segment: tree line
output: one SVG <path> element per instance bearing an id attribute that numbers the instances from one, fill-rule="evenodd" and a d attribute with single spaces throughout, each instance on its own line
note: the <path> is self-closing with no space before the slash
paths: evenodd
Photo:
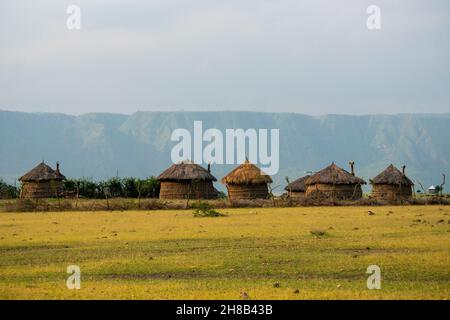
<path id="1" fill-rule="evenodd" d="M 160 184 L 154 177 L 150 177 L 143 179 L 128 177 L 124 178 L 114 177 L 106 180 L 96 181 L 87 178 L 75 179 L 67 179 L 63 181 L 63 192 L 62 196 L 81 197 L 85 198 L 98 199 L 123 197 L 126 198 L 155 198 L 159 196 Z M 10 185 L 0 179 L 0 198 L 18 198 L 20 193 L 20 188 L 15 186 Z"/>
<path id="2" fill-rule="evenodd" d="M 1 179 L 0 180 L 0 199 L 17 198 L 19 195 L 19 188 L 18 188 L 15 186 L 8 184 Z"/>

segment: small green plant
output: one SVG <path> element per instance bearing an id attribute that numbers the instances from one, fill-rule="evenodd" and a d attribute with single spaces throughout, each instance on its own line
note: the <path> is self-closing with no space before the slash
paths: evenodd
<path id="1" fill-rule="evenodd" d="M 200 201 L 201 202 L 194 203 L 192 206 L 193 210 L 194 209 L 193 213 L 194 217 L 216 217 L 223 216 L 225 215 L 213 209 L 215 208 L 210 204 L 209 203 Z"/>
<path id="2" fill-rule="evenodd" d="M 311 230 L 310 233 L 315 236 L 318 237 L 323 237 L 328 235 L 328 233 L 326 231 L 322 230 Z"/>

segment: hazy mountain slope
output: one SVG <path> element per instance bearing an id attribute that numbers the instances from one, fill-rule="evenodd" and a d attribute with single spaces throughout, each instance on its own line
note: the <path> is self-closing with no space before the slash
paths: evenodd
<path id="1" fill-rule="evenodd" d="M 131 115 L 103 114 L 89 114 L 76 117 L 58 114 L 43 114 L 0 111 L 0 177 L 13 181 L 43 159 L 52 164 L 57 160 L 61 161 L 63 173 L 68 176 L 101 178 L 119 175 L 147 176 L 159 174 L 170 162 L 170 151 L 174 143 L 170 141 L 171 131 L 176 128 L 186 128 L 192 130 L 194 120 L 202 120 L 204 129 L 217 128 L 224 131 L 228 128 L 280 128 L 280 172 L 275 178 L 275 185 L 284 185 L 284 177 L 296 178 L 308 170 L 317 170 L 333 161 L 346 168 L 349 160 L 355 160 L 358 174 L 368 180 L 390 163 L 400 166 L 405 162 L 409 176 L 425 185 L 440 182 L 442 172 L 450 173 L 450 114 L 432 115 L 390 115 L 356 116 L 331 115 L 320 117 L 313 117 L 299 114 L 235 112 L 181 112 L 175 113 L 153 112 L 139 112 Z M 213 166 L 213 173 L 220 179 L 233 165 Z"/>

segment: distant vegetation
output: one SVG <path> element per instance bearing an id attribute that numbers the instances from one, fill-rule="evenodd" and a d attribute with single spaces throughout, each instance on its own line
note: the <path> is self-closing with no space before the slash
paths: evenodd
<path id="1" fill-rule="evenodd" d="M 6 183 L 1 179 L 0 180 L 0 199 L 8 199 L 17 198 L 19 195 L 19 189 L 15 186 L 10 185 Z"/>
<path id="2" fill-rule="evenodd" d="M 89 179 L 69 179 L 64 181 L 64 190 L 67 196 L 76 196 L 93 199 L 116 198 L 157 198 L 159 194 L 159 183 L 153 176 L 145 179 L 141 179 L 130 177 L 124 178 L 114 177 L 107 180 L 97 182 Z"/>
<path id="3" fill-rule="evenodd" d="M 64 192 L 60 197 L 78 197 L 92 199 L 119 198 L 135 198 L 139 199 L 144 198 L 157 198 L 159 194 L 159 190 L 160 186 L 158 181 L 153 177 L 142 179 L 130 177 L 122 178 L 114 177 L 107 180 L 97 181 L 85 178 L 77 179 L 70 179 L 64 180 Z M 0 199 L 11 199 L 18 198 L 20 194 L 20 187 L 8 184 L 1 179 L 0 180 Z"/>
<path id="4" fill-rule="evenodd" d="M 121 176 L 141 177 L 162 172 L 171 164 L 171 149 L 175 144 L 170 139 L 170 132 L 178 127 L 190 130 L 194 120 L 202 120 L 204 128 L 216 128 L 223 131 L 228 128 L 280 128 L 280 172 L 272 177 L 275 186 L 285 184 L 284 176 L 289 176 L 292 181 L 303 175 L 305 171 L 317 171 L 334 161 L 348 170 L 347 164 L 350 158 L 356 161 L 356 174 L 366 180 L 374 177 L 390 163 L 399 166 L 407 164 L 407 175 L 416 182 L 420 181 L 425 189 L 440 182 L 442 173 L 450 173 L 450 148 L 448 142 L 450 138 L 450 114 L 384 115 L 351 116 L 331 115 L 320 117 L 283 113 L 229 112 L 138 112 L 131 115 L 95 114 L 72 116 L 57 114 L 24 113 L 0 111 L 0 135 L 2 139 L 0 176 L 17 177 L 35 165 L 43 158 L 54 166 L 56 161 L 60 161 L 62 174 L 78 177 L 87 176 L 96 180 L 112 176 L 119 170 Z M 214 176 L 220 179 L 237 166 L 212 164 L 211 170 Z M 222 191 L 227 189 L 220 183 L 215 183 L 216 188 Z M 27 150 L 27 159 L 23 159 L 23 150 Z M 58 137 L 49 143 L 49 137 Z"/>

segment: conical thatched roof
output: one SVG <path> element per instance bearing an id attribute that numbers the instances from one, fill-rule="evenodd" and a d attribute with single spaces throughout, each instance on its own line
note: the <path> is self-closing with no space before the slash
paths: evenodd
<path id="1" fill-rule="evenodd" d="M 311 175 L 307 175 L 305 176 L 300 178 L 294 181 L 289 184 L 285 188 L 286 191 L 301 192 L 305 192 L 306 190 L 306 186 L 305 182 L 310 176 Z"/>
<path id="2" fill-rule="evenodd" d="M 189 161 L 184 161 L 173 165 L 160 174 L 157 178 L 157 180 L 162 181 L 177 181 L 186 180 L 209 181 L 218 181 L 209 171 L 197 164 L 193 163 Z"/>
<path id="3" fill-rule="evenodd" d="M 225 184 L 236 185 L 256 185 L 263 184 L 272 183 L 271 177 L 263 172 L 260 168 L 251 163 L 247 159 L 244 163 L 234 169 L 224 177 L 220 180 Z"/>
<path id="4" fill-rule="evenodd" d="M 306 185 L 319 184 L 366 184 L 366 181 L 360 178 L 355 176 L 343 169 L 338 166 L 333 162 L 332 164 L 318 172 L 310 176 L 305 182 Z"/>
<path id="5" fill-rule="evenodd" d="M 19 181 L 26 182 L 34 182 L 54 180 L 61 180 L 65 179 L 65 176 L 60 173 L 59 170 L 60 169 L 54 170 L 43 162 L 42 162 L 30 171 L 21 177 L 20 176 Z"/>
<path id="6" fill-rule="evenodd" d="M 398 169 L 394 166 L 391 164 L 383 171 L 375 177 L 372 179 L 371 183 L 374 184 L 400 185 L 403 185 L 410 186 L 415 184 L 405 175 Z"/>

